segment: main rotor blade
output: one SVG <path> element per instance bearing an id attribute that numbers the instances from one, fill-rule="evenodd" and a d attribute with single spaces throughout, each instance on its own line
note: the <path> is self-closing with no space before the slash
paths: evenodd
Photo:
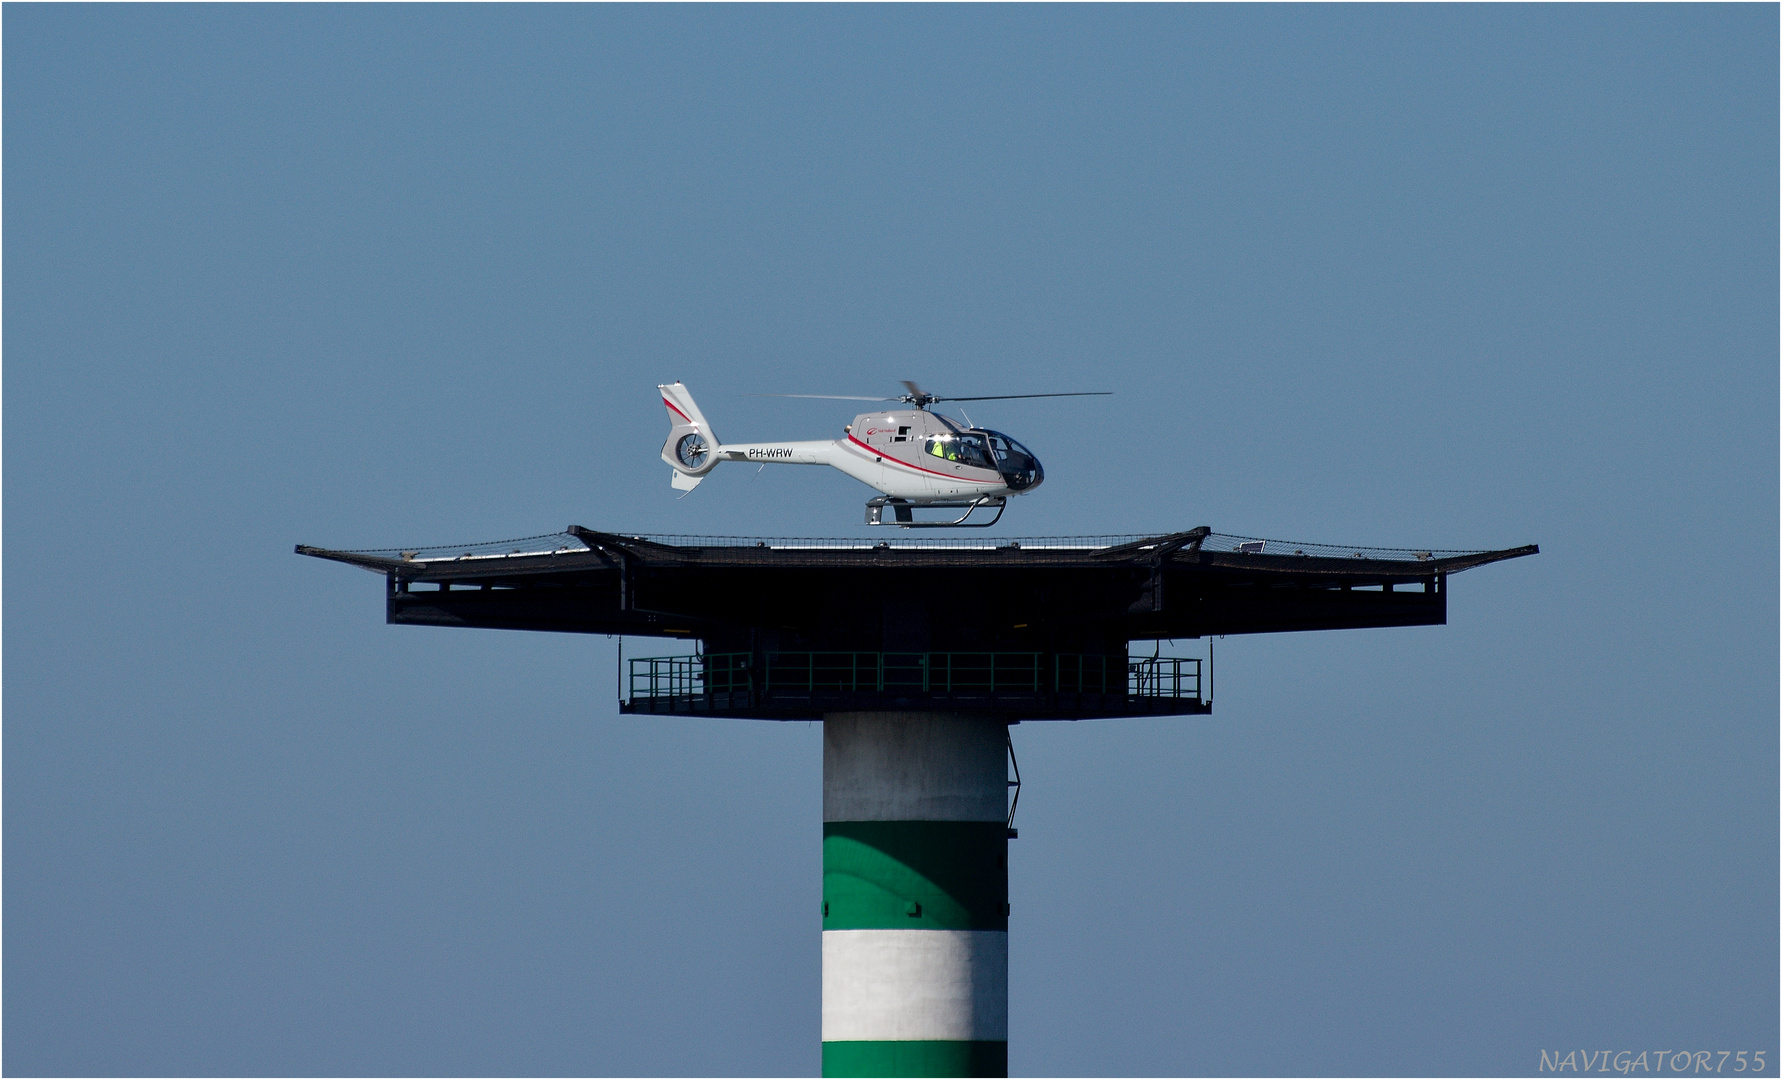
<path id="1" fill-rule="evenodd" d="M 744 396 L 837 400 L 872 401 L 901 401 L 901 398 L 875 397 L 840 395 L 784 394 L 750 394 Z"/>
<path id="2" fill-rule="evenodd" d="M 1067 396 L 1111 396 L 1113 392 L 1069 392 L 1065 393 L 1028 394 L 1020 395 L 1001 395 L 970 397 L 935 397 L 933 401 L 972 401 L 1054 397 Z"/>

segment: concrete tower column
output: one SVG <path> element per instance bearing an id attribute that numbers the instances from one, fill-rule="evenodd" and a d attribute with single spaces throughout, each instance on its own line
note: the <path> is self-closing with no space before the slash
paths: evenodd
<path id="1" fill-rule="evenodd" d="M 824 720 L 823 1076 L 1007 1076 L 1007 946 L 1006 725 L 998 719 L 929 712 L 830 713 Z"/>

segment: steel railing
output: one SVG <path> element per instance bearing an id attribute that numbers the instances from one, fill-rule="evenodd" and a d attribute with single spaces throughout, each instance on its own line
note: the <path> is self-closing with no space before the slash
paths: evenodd
<path id="1" fill-rule="evenodd" d="M 1153 657 L 1128 660 L 1126 693 L 1130 697 L 1163 698 L 1200 698 L 1200 660 L 1196 658 Z"/>
<path id="2" fill-rule="evenodd" d="M 711 694 L 862 692 L 1111 694 L 1149 698 L 1200 698 L 1200 660 L 1195 658 L 1131 658 L 1116 654 L 1046 654 L 1035 652 L 963 652 L 780 651 L 755 654 L 737 652 L 630 659 L 629 698 L 702 697 Z"/>
<path id="3" fill-rule="evenodd" d="M 764 691 L 803 692 L 834 691 L 854 692 L 898 690 L 945 693 L 964 691 L 1038 691 L 1043 687 L 1041 654 L 1020 652 L 915 652 L 801 651 L 764 653 L 759 684 Z"/>

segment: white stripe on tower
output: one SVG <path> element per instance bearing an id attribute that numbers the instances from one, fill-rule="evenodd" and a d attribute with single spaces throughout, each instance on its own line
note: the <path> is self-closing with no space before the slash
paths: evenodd
<path id="1" fill-rule="evenodd" d="M 897 930 L 836 930 L 823 933 L 823 1037 L 825 1041 L 942 1040 L 1007 1040 L 1007 931 Z"/>

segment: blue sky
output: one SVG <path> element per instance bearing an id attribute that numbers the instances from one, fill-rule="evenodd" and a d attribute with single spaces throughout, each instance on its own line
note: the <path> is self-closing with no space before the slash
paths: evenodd
<path id="1" fill-rule="evenodd" d="M 820 734 L 814 725 L 618 717 L 613 640 L 385 626 L 375 577 L 291 555 L 293 543 L 369 547 L 497 539 L 562 529 L 857 536 L 867 488 L 817 469 L 722 470 L 684 501 L 669 490 L 654 383 L 683 378 L 725 439 L 837 434 L 852 408 L 750 393 L 890 394 L 905 377 L 950 395 L 1111 389 L 1114 398 L 986 404 L 971 415 L 1030 444 L 1049 478 L 993 531 L 1009 537 L 1192 528 L 1310 541 L 1466 548 L 1541 543 L 1542 555 L 1455 578 L 1448 627 L 1224 639 L 1212 718 L 1017 726 L 1025 786 L 1011 865 L 1011 1069 L 1028 1074 L 1458 1074 L 1535 1072 L 1541 1048 L 1777 1050 L 1777 11 L 1773 6 L 1139 7 L 7 7 L 5 11 L 5 1071 L 32 1074 L 800 1074 L 818 1067 Z"/>

